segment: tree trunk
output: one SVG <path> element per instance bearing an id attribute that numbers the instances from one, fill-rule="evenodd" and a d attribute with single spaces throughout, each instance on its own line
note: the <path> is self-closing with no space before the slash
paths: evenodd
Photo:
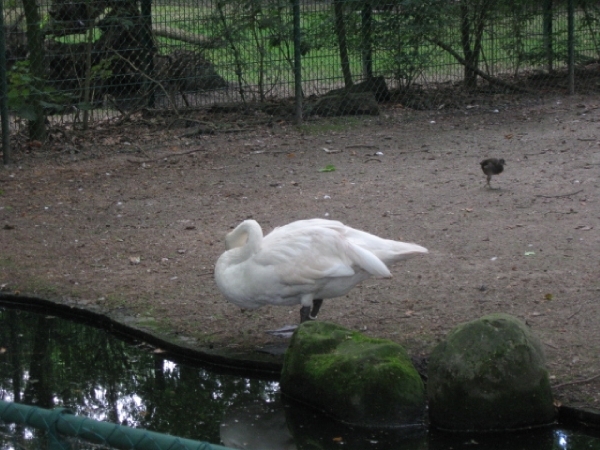
<path id="1" fill-rule="evenodd" d="M 362 34 L 361 51 L 362 55 L 363 77 L 367 79 L 373 78 L 373 65 L 372 38 L 373 24 L 372 11 L 373 7 L 369 0 L 368 0 L 363 4 L 361 16 L 362 20 L 361 27 Z"/>
<path id="2" fill-rule="evenodd" d="M 22 0 L 27 27 L 27 38 L 29 54 L 29 68 L 32 75 L 35 79 L 34 86 L 38 91 L 43 91 L 44 67 L 44 36 L 40 24 L 41 20 L 36 0 Z M 31 140 L 35 140 L 44 141 L 46 132 L 45 125 L 45 117 L 42 105 L 41 106 L 39 95 L 32 93 L 31 98 L 34 109 L 35 119 L 29 121 L 29 136 Z"/>
<path id="3" fill-rule="evenodd" d="M 347 40 L 344 17 L 344 11 L 343 0 L 334 0 L 335 28 L 336 36 L 337 36 L 341 62 L 341 67 L 344 79 L 345 87 L 349 89 L 353 84 L 351 72 L 347 44 Z"/>
<path id="4" fill-rule="evenodd" d="M 483 35 L 488 15 L 492 2 L 488 0 L 484 0 L 480 2 L 474 1 L 461 3 L 460 9 L 461 17 L 461 42 L 463 50 L 464 58 L 466 62 L 464 74 L 464 82 L 466 87 L 470 89 L 477 87 L 477 74 L 474 69 L 478 69 L 479 59 L 481 54 Z"/>
<path id="5" fill-rule="evenodd" d="M 460 8 L 461 18 L 461 42 L 464 58 L 466 62 L 464 69 L 464 83 L 466 88 L 471 89 L 476 88 L 477 84 L 477 74 L 471 69 L 478 66 L 475 63 L 475 55 L 471 45 L 471 22 L 469 16 L 469 7 L 465 2 L 461 2 Z"/>
<path id="6" fill-rule="evenodd" d="M 552 0 L 544 0 L 543 9 L 543 39 L 545 52 L 546 56 L 546 61 L 548 73 L 553 71 L 553 61 L 554 57 L 553 44 L 553 7 Z"/>

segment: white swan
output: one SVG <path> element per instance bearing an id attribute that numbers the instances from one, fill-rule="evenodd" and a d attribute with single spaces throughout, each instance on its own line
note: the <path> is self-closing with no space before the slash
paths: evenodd
<path id="1" fill-rule="evenodd" d="M 337 221 L 321 219 L 297 221 L 275 229 L 265 237 L 259 224 L 253 220 L 245 220 L 225 237 L 226 250 L 218 259 L 215 269 L 215 282 L 227 300 L 244 309 L 255 309 L 264 305 L 301 305 L 301 322 L 316 318 L 323 300 L 343 296 L 359 283 L 372 276 L 392 277 L 387 265 L 429 251 L 419 245 L 384 239 L 347 226 Z"/>

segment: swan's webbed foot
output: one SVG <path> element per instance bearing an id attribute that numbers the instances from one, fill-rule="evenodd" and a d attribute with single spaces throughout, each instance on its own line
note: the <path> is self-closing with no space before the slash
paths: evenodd
<path id="1" fill-rule="evenodd" d="M 314 299 L 313 302 L 312 309 L 308 306 L 301 307 L 300 314 L 300 322 L 302 323 L 309 320 L 315 320 L 322 305 L 324 299 Z"/>
<path id="2" fill-rule="evenodd" d="M 276 330 L 267 330 L 266 333 L 275 336 L 282 338 L 291 338 L 294 332 L 297 328 L 297 326 L 295 325 L 287 325 L 283 327 Z"/>
<path id="3" fill-rule="evenodd" d="M 300 322 L 302 323 L 308 321 L 315 320 L 324 300 L 322 299 L 314 299 L 313 302 L 312 307 L 306 306 L 302 306 L 300 310 Z M 297 326 L 288 325 L 276 330 L 269 330 L 265 333 L 275 336 L 286 338 L 290 338 L 297 327 Z"/>

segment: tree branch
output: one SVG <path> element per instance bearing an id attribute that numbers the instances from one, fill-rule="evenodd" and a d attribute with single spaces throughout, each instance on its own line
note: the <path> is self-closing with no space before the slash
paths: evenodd
<path id="1" fill-rule="evenodd" d="M 444 50 L 449 53 L 461 64 L 476 74 L 490 83 L 504 87 L 513 91 L 530 93 L 532 92 L 528 89 L 516 86 L 499 79 L 493 77 L 489 75 L 477 68 L 473 67 L 467 63 L 467 61 L 463 58 L 454 50 L 448 45 L 438 39 L 427 38 L 428 41 L 438 46 Z"/>
<path id="2" fill-rule="evenodd" d="M 204 49 L 225 47 L 225 43 L 219 38 L 212 38 L 194 33 L 191 33 L 184 30 L 170 27 L 163 24 L 157 24 L 153 23 L 152 26 L 153 35 L 176 40 L 196 45 Z"/>

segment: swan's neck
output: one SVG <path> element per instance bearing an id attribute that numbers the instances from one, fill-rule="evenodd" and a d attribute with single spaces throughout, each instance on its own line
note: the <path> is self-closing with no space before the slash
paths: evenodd
<path id="1" fill-rule="evenodd" d="M 239 225 L 230 233 L 226 236 L 226 248 L 229 250 L 235 250 L 236 258 L 239 262 L 247 259 L 258 252 L 261 246 L 263 235 L 260 225 L 255 220 L 246 220 Z"/>

